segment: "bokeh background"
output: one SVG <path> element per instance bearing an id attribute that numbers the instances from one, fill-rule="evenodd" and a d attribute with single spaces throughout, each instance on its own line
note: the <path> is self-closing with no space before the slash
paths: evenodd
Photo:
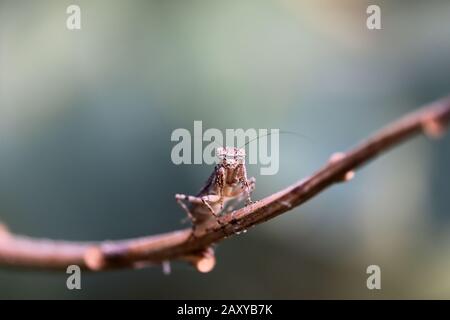
<path id="1" fill-rule="evenodd" d="M 373 131 L 414 108 L 450 93 L 450 1 L 354 1 L 238 0 L 120 1 L 0 0 L 0 218 L 13 232 L 38 237 L 77 240 L 121 239 L 179 229 L 184 215 L 173 199 L 175 193 L 196 193 L 211 172 L 210 165 L 174 165 L 170 159 L 172 131 L 177 128 L 193 129 L 193 120 L 202 120 L 205 128 L 277 128 L 303 134 L 307 139 L 286 135 L 280 137 L 280 172 L 275 176 L 260 176 L 257 164 L 249 167 L 250 174 L 258 179 L 254 199 L 259 199 L 307 175 L 322 165 L 332 152 L 348 148 Z M 218 245 L 216 269 L 208 274 L 199 274 L 186 264 L 175 264 L 170 276 L 163 275 L 161 269 L 125 270 L 82 275 L 82 291 L 67 291 L 65 273 L 0 268 L 0 298 L 143 298 L 233 298 L 450 298 L 450 135 L 433 142 L 421 136 L 398 147 L 361 170 L 352 182 L 331 188 L 303 206 Z M 82 31 L 66 30 L 66 7 L 72 3 L 82 6 Z M 382 291 L 366 289 L 366 268 L 373 263 L 382 267 Z M 382 30 L 371 31 L 366 28 L 367 5 L 379 4 L 382 15 Z"/>

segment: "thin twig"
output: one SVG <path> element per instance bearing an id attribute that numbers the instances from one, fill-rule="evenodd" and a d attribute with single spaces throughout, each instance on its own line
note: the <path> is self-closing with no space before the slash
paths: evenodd
<path id="1" fill-rule="evenodd" d="M 185 260 L 195 265 L 199 271 L 207 272 L 213 268 L 215 261 L 211 245 L 273 218 L 298 206 L 337 182 L 349 180 L 354 175 L 354 170 L 388 149 L 413 136 L 422 132 L 431 137 L 439 137 L 445 130 L 450 118 L 450 96 L 406 116 L 394 122 L 347 152 L 334 154 L 326 165 L 309 177 L 294 184 L 255 203 L 220 218 L 220 224 L 213 223 L 193 237 L 190 228 L 163 234 L 126 240 L 110 241 L 95 243 L 71 242 L 29 238 L 12 234 L 4 227 L 0 226 L 0 265 L 54 269 L 66 268 L 68 265 L 75 264 L 86 269 L 98 271 L 113 268 L 136 267 L 162 263 L 173 260 Z"/>

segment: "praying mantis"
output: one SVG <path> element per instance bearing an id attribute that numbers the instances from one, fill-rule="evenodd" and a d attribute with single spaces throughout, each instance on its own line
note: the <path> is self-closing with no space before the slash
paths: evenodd
<path id="1" fill-rule="evenodd" d="M 224 212 L 225 205 L 232 200 L 241 201 L 245 199 L 247 205 L 252 203 L 251 198 L 251 193 L 255 187 L 255 178 L 247 178 L 247 173 L 245 165 L 245 149 L 232 147 L 218 147 L 215 152 L 220 162 L 215 167 L 204 186 L 199 193 L 194 196 L 182 194 L 176 194 L 175 199 L 181 207 L 187 214 L 192 223 L 194 234 L 202 226 L 207 225 L 210 221 L 214 220 L 219 223 L 218 217 Z"/>

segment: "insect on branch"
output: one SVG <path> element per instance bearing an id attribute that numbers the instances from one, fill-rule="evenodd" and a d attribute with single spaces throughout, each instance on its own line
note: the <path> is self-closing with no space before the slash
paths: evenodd
<path id="1" fill-rule="evenodd" d="M 215 266 L 215 257 L 211 246 L 228 237 L 271 219 L 300 205 L 337 182 L 347 181 L 353 177 L 356 169 L 381 153 L 422 132 L 433 138 L 439 137 L 444 133 L 450 118 L 450 96 L 405 116 L 382 129 L 349 151 L 341 153 L 335 153 L 323 167 L 310 176 L 284 189 L 235 211 L 231 214 L 217 215 L 210 212 L 204 201 L 208 203 L 214 213 L 222 207 L 223 194 L 217 194 L 220 183 L 212 183 L 200 197 L 201 203 L 192 197 L 194 207 L 198 205 L 199 212 L 185 205 L 194 220 L 194 232 L 189 228 L 163 234 L 126 240 L 108 241 L 94 243 L 84 242 L 72 242 L 30 238 L 10 233 L 5 226 L 0 225 L 0 265 L 15 267 L 26 267 L 52 269 L 62 269 L 73 263 L 89 270 L 97 271 L 114 268 L 135 268 L 150 265 L 159 265 L 174 260 L 182 260 L 191 263 L 201 272 L 209 272 Z M 231 177 L 226 183 L 231 184 L 236 192 L 227 195 L 245 196 L 249 195 L 250 179 L 241 179 L 237 185 Z M 189 196 L 178 195 L 177 200 L 189 200 Z M 217 177 L 225 178 L 221 172 L 215 172 L 212 176 Z M 240 173 L 237 180 L 244 176 Z"/>

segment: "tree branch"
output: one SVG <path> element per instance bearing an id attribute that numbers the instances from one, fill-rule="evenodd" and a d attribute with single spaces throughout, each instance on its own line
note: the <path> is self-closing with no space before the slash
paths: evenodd
<path id="1" fill-rule="evenodd" d="M 220 218 L 220 224 L 212 223 L 193 236 L 190 228 L 158 235 L 126 240 L 106 241 L 97 243 L 60 241 L 30 238 L 13 234 L 0 224 L 0 265 L 52 269 L 61 269 L 73 264 L 89 270 L 103 270 L 112 268 L 141 267 L 173 260 L 183 260 L 193 264 L 199 271 L 208 272 L 214 267 L 215 260 L 211 245 L 273 218 L 305 202 L 336 182 L 346 181 L 352 178 L 354 170 L 388 149 L 413 136 L 422 132 L 431 137 L 439 137 L 445 130 L 450 118 L 450 96 L 431 104 L 394 122 L 347 152 L 334 154 L 326 165 L 309 177 L 259 201 Z"/>

